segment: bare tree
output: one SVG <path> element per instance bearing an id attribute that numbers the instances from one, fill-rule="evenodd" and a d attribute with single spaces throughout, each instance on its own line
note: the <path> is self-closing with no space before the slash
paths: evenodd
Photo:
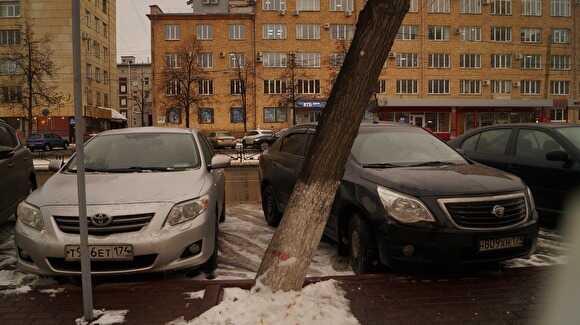
<path id="1" fill-rule="evenodd" d="M 304 77 L 299 69 L 300 67 L 296 60 L 296 54 L 292 52 L 288 54 L 287 65 L 282 74 L 281 79 L 285 82 L 284 89 L 282 89 L 277 106 L 292 110 L 292 125 L 296 125 L 296 112 L 297 102 L 302 99 L 299 93 L 299 84 L 298 80 Z"/>
<path id="2" fill-rule="evenodd" d="M 265 254 L 258 272 L 257 279 L 273 290 L 300 290 L 313 254 L 319 243 L 333 203 L 334 197 L 344 173 L 344 167 L 371 96 L 376 89 L 376 84 L 382 68 L 402 21 L 409 9 L 410 0 L 369 0 L 360 15 L 355 36 L 321 119 L 317 127 L 316 133 L 280 224 Z"/>
<path id="3" fill-rule="evenodd" d="M 137 113 L 140 114 L 141 126 L 145 126 L 145 115 L 147 108 L 147 100 L 146 91 L 145 78 L 143 70 L 143 67 L 141 67 L 141 74 L 135 85 L 129 85 L 131 93 L 131 98 L 135 104 L 133 108 L 137 107 Z M 133 109 L 133 113 L 135 113 L 135 109 Z"/>
<path id="4" fill-rule="evenodd" d="M 250 75 L 253 74 L 253 67 L 248 64 L 247 60 L 241 58 L 239 54 L 235 54 L 234 60 L 235 63 L 233 67 L 234 73 L 237 79 L 240 83 L 239 95 L 241 96 L 241 103 L 243 115 L 244 133 L 247 132 L 248 124 L 247 126 L 248 114 L 247 106 L 248 98 L 248 89 L 251 89 L 252 85 L 250 83 Z"/>
<path id="5" fill-rule="evenodd" d="M 202 78 L 203 73 L 200 63 L 200 48 L 199 44 L 194 35 L 188 40 L 171 55 L 166 56 L 164 69 L 162 73 L 162 78 L 171 96 L 168 97 L 173 104 L 185 111 L 185 124 L 186 128 L 190 128 L 190 121 L 191 111 L 194 106 L 200 99 L 199 92 L 196 88 Z"/>
<path id="6" fill-rule="evenodd" d="M 24 85 L 21 95 L 22 108 L 25 112 L 27 121 L 26 136 L 29 136 L 32 131 L 33 125 L 33 109 L 42 105 L 46 105 L 48 109 L 61 105 L 68 100 L 70 100 L 70 96 L 67 96 L 57 91 L 58 86 L 49 84 L 48 81 L 53 78 L 56 73 L 57 68 L 52 58 L 54 53 L 50 47 L 51 38 L 47 35 L 37 39 L 30 23 L 26 22 L 24 26 L 19 44 L 15 44 L 10 46 L 5 59 L 12 63 L 14 67 L 14 73 L 11 77 L 19 83 Z"/>

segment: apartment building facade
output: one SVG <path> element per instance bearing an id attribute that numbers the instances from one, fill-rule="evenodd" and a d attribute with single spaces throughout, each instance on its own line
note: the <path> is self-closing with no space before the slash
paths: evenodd
<path id="1" fill-rule="evenodd" d="M 577 14 L 580 6 L 573 0 L 411 0 L 411 8 L 398 34 L 377 86 L 375 114 L 382 120 L 405 122 L 428 128 L 447 139 L 475 127 L 498 123 L 519 122 L 577 122 L 579 101 L 578 67 L 579 61 Z M 281 129 L 296 123 L 315 122 L 323 109 L 355 31 L 358 14 L 365 4 L 365 0 L 259 0 L 255 1 L 195 0 L 192 14 L 176 15 L 162 12 L 157 6 L 151 15 L 152 24 L 153 64 L 159 66 L 169 44 L 163 38 L 166 26 L 179 22 L 187 32 L 197 34 L 200 24 L 212 29 L 216 38 L 205 42 L 206 51 L 216 53 L 236 50 L 228 48 L 232 42 L 216 41 L 227 38 L 233 9 L 246 8 L 247 28 L 253 28 L 253 35 L 240 42 L 248 53 L 246 63 L 250 69 L 252 100 L 247 103 L 247 121 L 253 128 Z M 239 130 L 225 112 L 231 112 L 231 95 L 229 81 L 222 79 L 221 72 L 208 70 L 207 78 L 224 81 L 214 86 L 215 95 L 207 97 L 203 105 L 214 110 L 212 123 L 192 123 L 202 129 Z M 165 98 L 165 85 L 159 85 L 159 91 L 154 91 L 154 98 Z M 154 109 L 162 120 L 166 109 L 161 105 Z"/>
<path id="2" fill-rule="evenodd" d="M 131 127 L 152 126 L 152 98 L 151 94 L 152 86 L 152 71 L 150 63 L 142 63 L 136 62 L 136 56 L 121 56 L 121 63 L 117 64 L 118 72 L 118 95 L 119 111 L 127 120 L 127 126 Z"/>
<path id="3" fill-rule="evenodd" d="M 37 40 L 47 36 L 51 41 L 43 46 L 51 47 L 52 53 L 51 59 L 55 67 L 54 76 L 45 80 L 48 87 L 56 87 L 56 91 L 64 96 L 65 100 L 61 105 L 51 106 L 41 101 L 35 104 L 33 111 L 33 132 L 53 132 L 70 139 L 74 135 L 73 74 L 71 14 L 71 1 L 49 0 L 24 1 L 20 0 L 1 0 L 0 5 L 0 57 L 9 51 L 10 46 L 18 45 L 21 41 L 21 34 L 28 23 Z M 113 110 L 117 110 L 117 74 L 115 54 L 116 50 L 116 0 L 81 0 L 81 13 L 83 96 L 83 111 L 86 118 L 86 132 L 94 132 L 111 128 Z M 23 132 L 26 127 L 26 111 L 23 107 L 21 95 L 23 87 L 22 78 L 17 71 L 3 71 L 0 75 L 0 118 L 6 121 Z"/>

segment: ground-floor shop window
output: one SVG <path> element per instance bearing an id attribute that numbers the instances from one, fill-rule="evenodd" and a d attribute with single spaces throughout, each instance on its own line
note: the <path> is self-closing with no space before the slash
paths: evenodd
<path id="1" fill-rule="evenodd" d="M 282 123 L 287 121 L 287 112 L 286 108 L 276 107 L 265 107 L 264 110 L 264 122 L 267 123 Z"/>
<path id="2" fill-rule="evenodd" d="M 536 112 L 476 112 L 478 113 L 470 112 L 466 112 L 464 120 L 464 127 L 466 131 L 475 128 L 493 125 L 497 124 L 520 123 L 532 123 L 536 122 Z"/>
<path id="3" fill-rule="evenodd" d="M 388 112 L 382 116 L 386 116 L 385 121 L 406 123 L 421 127 L 427 128 L 433 132 L 444 133 L 450 132 L 450 112 Z"/>
<path id="4" fill-rule="evenodd" d="M 230 111 L 230 122 L 233 123 L 243 123 L 244 121 L 244 112 L 243 108 L 239 107 L 232 107 Z"/>
<path id="5" fill-rule="evenodd" d="M 567 121 L 566 116 L 566 109 L 562 108 L 556 108 L 550 110 L 550 120 L 553 122 L 565 122 Z"/>
<path id="6" fill-rule="evenodd" d="M 213 124 L 214 122 L 214 112 L 213 108 L 200 108 L 199 115 L 199 123 L 202 124 Z"/>

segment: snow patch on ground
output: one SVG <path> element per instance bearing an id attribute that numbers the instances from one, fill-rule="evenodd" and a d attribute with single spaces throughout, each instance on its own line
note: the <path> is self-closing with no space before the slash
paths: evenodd
<path id="1" fill-rule="evenodd" d="M 183 319 L 176 320 L 170 325 L 228 325 L 232 324 L 241 325 L 269 324 L 284 325 L 306 324 L 311 325 L 359 325 L 358 321 L 350 311 L 349 301 L 345 296 L 344 292 L 335 280 L 331 280 L 309 285 L 299 292 L 285 292 L 281 291 L 274 293 L 266 287 L 258 284 L 251 292 L 237 288 L 229 288 L 224 290 L 224 298 L 222 302 L 197 318 L 187 323 L 177 323 Z"/>
<path id="2" fill-rule="evenodd" d="M 30 286 L 26 285 L 25 286 L 21 286 L 13 289 L 0 290 L 0 294 L 7 295 L 16 295 L 29 293 L 32 289 Z"/>
<path id="3" fill-rule="evenodd" d="M 39 290 L 40 293 L 43 293 L 48 295 L 53 298 L 56 297 L 57 294 L 65 292 L 65 288 L 58 288 L 56 289 L 49 289 Z"/>
<path id="4" fill-rule="evenodd" d="M 534 254 L 527 258 L 518 258 L 503 262 L 503 265 L 508 268 L 529 267 L 548 266 L 566 264 L 568 261 L 567 253 L 569 249 L 569 246 L 562 236 L 550 231 L 540 230 L 538 237 L 537 248 Z"/>
<path id="5" fill-rule="evenodd" d="M 186 299 L 188 300 L 199 299 L 203 299 L 205 292 L 205 290 L 200 290 L 202 291 L 191 292 L 187 292 L 183 294 L 186 295 Z"/>
<path id="6" fill-rule="evenodd" d="M 129 310 L 112 310 L 108 311 L 103 309 L 104 310 L 94 310 L 95 320 L 89 323 L 84 318 L 84 317 L 76 319 L 76 325 L 108 325 L 121 324 L 125 322 L 125 318 Z"/>

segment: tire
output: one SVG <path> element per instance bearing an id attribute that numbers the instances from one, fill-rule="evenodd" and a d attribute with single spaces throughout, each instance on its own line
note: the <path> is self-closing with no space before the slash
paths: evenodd
<path id="1" fill-rule="evenodd" d="M 370 227 L 359 215 L 354 214 L 351 219 L 349 225 L 349 248 L 350 262 L 352 269 L 355 274 L 361 274 L 376 272 L 377 258 L 377 249 L 375 240 Z"/>
<path id="2" fill-rule="evenodd" d="M 262 206 L 266 222 L 269 226 L 273 227 L 277 227 L 281 220 L 283 215 L 279 210 L 277 204 L 274 193 L 274 190 L 272 186 L 266 183 L 262 190 Z"/>
<path id="3" fill-rule="evenodd" d="M 211 256 L 205 264 L 201 268 L 204 273 L 208 274 L 208 278 L 215 278 L 215 277 L 214 273 L 218 266 L 218 248 L 219 226 L 219 220 L 216 220 L 215 237 L 214 250 Z"/>

